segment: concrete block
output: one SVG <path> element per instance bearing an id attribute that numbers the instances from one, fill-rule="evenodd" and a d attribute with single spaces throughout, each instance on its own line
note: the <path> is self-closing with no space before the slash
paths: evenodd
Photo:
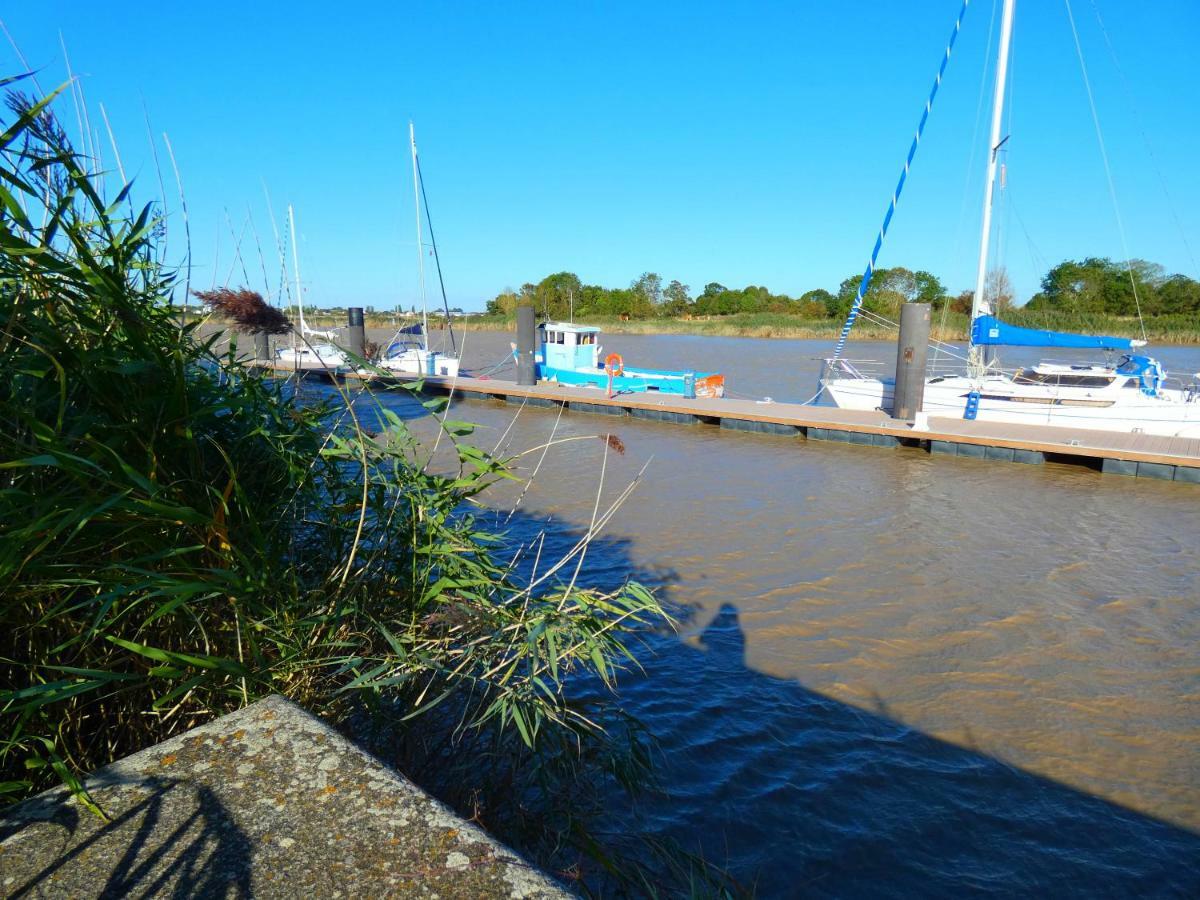
<path id="1" fill-rule="evenodd" d="M 752 423 L 748 420 L 723 417 L 720 420 L 720 427 L 723 429 L 737 431 L 749 431 Z"/>
<path id="2" fill-rule="evenodd" d="M 1177 466 L 1175 470 L 1175 475 L 1174 480 L 1180 482 L 1200 484 L 1200 467 Z"/>
<path id="3" fill-rule="evenodd" d="M 899 446 L 899 439 L 893 435 L 873 434 L 870 436 L 872 445 L 881 447 L 894 448 Z"/>
<path id="4" fill-rule="evenodd" d="M 1101 471 L 1105 474 L 1113 474 L 1131 476 L 1137 476 L 1137 463 L 1133 461 L 1110 458 L 1105 458 L 1102 462 L 1102 466 Z"/>
<path id="5" fill-rule="evenodd" d="M 1016 449 L 1013 456 L 1013 462 L 1025 464 L 1044 464 L 1045 460 L 1045 456 L 1043 452 L 1039 451 L 1035 451 Z"/>
<path id="6" fill-rule="evenodd" d="M 827 429 L 813 427 L 809 427 L 806 431 L 805 436 L 807 440 L 828 440 L 827 433 L 828 435 Z"/>
<path id="7" fill-rule="evenodd" d="M 1012 448 L 989 446 L 985 448 L 985 458 L 991 460 L 1011 462 L 1014 457 L 1014 452 Z"/>
<path id="8" fill-rule="evenodd" d="M 334 729 L 280 697 L 271 697 L 132 755 L 90 775 L 84 785 L 111 820 L 107 822 L 81 808 L 65 788 L 56 788 L 0 812 L 0 868 L 5 896 L 331 897 L 346 892 L 365 897 L 431 895 L 468 898 L 564 898 L 572 895 L 481 830 L 351 743 Z"/>
<path id="9" fill-rule="evenodd" d="M 957 455 L 958 444 L 952 442 L 937 440 L 931 440 L 929 444 L 930 453 L 950 455 Z"/>
<path id="10" fill-rule="evenodd" d="M 981 459 L 986 458 L 987 447 L 980 445 L 958 443 L 956 455 L 961 457 L 976 458 Z"/>
<path id="11" fill-rule="evenodd" d="M 1145 462 L 1137 462 L 1137 477 L 1158 479 L 1161 480 L 1174 480 L 1175 474 L 1175 466 L 1166 464 L 1151 463 Z"/>

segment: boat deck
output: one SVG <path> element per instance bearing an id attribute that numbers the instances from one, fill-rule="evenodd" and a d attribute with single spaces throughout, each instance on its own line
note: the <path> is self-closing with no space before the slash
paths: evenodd
<path id="1" fill-rule="evenodd" d="M 927 429 L 918 430 L 879 411 L 849 410 L 831 407 L 735 399 L 692 399 L 656 393 L 627 393 L 608 398 L 603 390 L 544 382 L 531 387 L 504 380 L 461 376 L 456 378 L 428 377 L 422 379 L 426 391 L 452 394 L 462 399 L 489 400 L 554 408 L 565 406 L 568 411 L 631 417 L 685 425 L 710 425 L 728 429 L 883 447 L 918 447 L 933 453 L 1019 463 L 1072 462 L 1094 467 L 1108 473 L 1200 484 L 1200 439 L 1114 432 L 1054 426 L 1029 425 L 930 417 Z M 368 383 L 378 379 L 353 373 L 339 376 Z M 261 367 L 290 375 L 293 368 L 267 364 Z"/>

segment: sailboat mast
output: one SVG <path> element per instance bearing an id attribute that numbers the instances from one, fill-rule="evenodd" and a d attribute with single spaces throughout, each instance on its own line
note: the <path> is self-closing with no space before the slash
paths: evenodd
<path id="1" fill-rule="evenodd" d="M 410 142 L 413 172 L 414 198 L 416 225 L 420 298 L 422 303 L 423 337 L 424 348 L 428 353 L 429 345 L 427 305 L 426 301 L 423 256 L 419 178 L 414 126 L 410 120 Z"/>
<path id="2" fill-rule="evenodd" d="M 1015 0 L 1004 0 L 998 56 L 985 188 L 980 246 L 976 284 L 972 304 L 971 316 L 972 324 L 979 316 L 988 314 L 992 311 L 985 296 L 994 194 L 1004 107 L 1004 102 L 1015 4 Z M 979 375 L 987 368 L 982 348 L 972 344 L 968 353 L 969 367 L 973 375 Z"/>
<path id="3" fill-rule="evenodd" d="M 301 329 L 301 337 L 303 338 L 307 331 L 303 310 L 303 300 L 301 292 L 301 278 L 298 260 L 297 239 L 297 233 L 295 228 L 293 207 L 289 203 L 288 211 L 289 226 L 291 237 L 293 260 L 296 288 L 296 298 Z"/>

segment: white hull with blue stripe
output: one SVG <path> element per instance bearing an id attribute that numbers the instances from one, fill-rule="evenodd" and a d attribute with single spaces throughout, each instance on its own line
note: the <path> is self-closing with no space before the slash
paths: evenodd
<path id="1" fill-rule="evenodd" d="M 983 421 L 1052 426 L 1184 437 L 1200 437 L 1200 381 L 1177 387 L 1165 387 L 1166 377 L 1160 368 L 1147 367 L 1148 357 L 1127 357 L 1114 366 L 1079 366 L 1043 364 L 1009 374 L 996 372 L 978 378 L 963 374 L 928 379 L 924 389 L 923 412 L 932 417 L 974 418 Z M 833 364 L 835 375 L 825 377 L 825 390 L 838 408 L 892 411 L 894 380 L 865 376 L 844 360 Z"/>
<path id="2" fill-rule="evenodd" d="M 1000 321 L 994 313 L 996 298 L 987 296 L 988 262 L 999 153 L 1008 139 L 1002 136 L 1007 71 L 1016 0 L 1004 0 L 986 173 L 980 248 L 965 373 L 926 379 L 922 408 L 925 414 L 1019 424 L 1034 424 L 1171 436 L 1200 437 L 1200 373 L 1188 383 L 1170 383 L 1161 364 L 1151 357 L 1129 353 L 1114 364 L 1079 366 L 1045 363 L 1015 372 L 1004 372 L 994 361 L 995 348 L 1007 346 L 1101 350 L 1107 354 L 1139 348 L 1145 342 L 1125 338 L 1059 333 L 1019 327 Z M 918 129 L 869 262 L 835 348 L 822 373 L 821 392 L 841 408 L 892 411 L 894 380 L 868 376 L 841 356 L 851 330 L 862 309 L 880 251 L 963 19 L 969 0 L 964 1 Z"/>

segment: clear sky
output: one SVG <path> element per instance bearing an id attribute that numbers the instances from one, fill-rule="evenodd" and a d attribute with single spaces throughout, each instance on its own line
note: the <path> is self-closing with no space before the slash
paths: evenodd
<path id="1" fill-rule="evenodd" d="M 961 0 L 797 0 L 781 3 L 377 3 L 241 2 L 97 4 L 43 0 L 2 5 L 0 16 L 47 90 L 65 78 L 60 31 L 112 164 L 97 105 L 103 102 L 140 199 L 159 196 L 142 103 L 158 138 L 167 131 L 181 167 L 190 213 L 196 284 L 244 282 L 232 250 L 251 213 L 277 280 L 264 181 L 281 225 L 288 202 L 296 206 L 305 291 L 317 305 L 411 305 L 416 295 L 416 253 L 406 125 L 414 121 L 451 304 L 476 309 L 500 290 L 565 269 L 592 283 L 623 287 L 647 269 L 692 286 L 759 284 L 795 295 L 862 272 Z M 1200 180 L 1197 176 L 1200 3 L 1195 0 L 1072 0 L 1104 131 L 1131 254 L 1200 279 Z M 1000 254 L 1023 301 L 1051 264 L 1088 255 L 1124 256 L 1063 0 L 1020 0 L 1016 12 L 1006 198 L 998 216 Z M 930 269 L 954 292 L 974 284 L 989 99 L 978 104 L 991 59 L 993 0 L 973 0 L 879 265 Z M 183 258 L 182 228 L 172 175 L 164 157 L 172 257 Z M 253 286 L 261 289 L 261 264 L 249 228 L 241 246 Z M 8 42 L 0 42 L 4 72 L 21 69 Z M 75 109 L 65 97 L 58 113 L 74 131 Z"/>

